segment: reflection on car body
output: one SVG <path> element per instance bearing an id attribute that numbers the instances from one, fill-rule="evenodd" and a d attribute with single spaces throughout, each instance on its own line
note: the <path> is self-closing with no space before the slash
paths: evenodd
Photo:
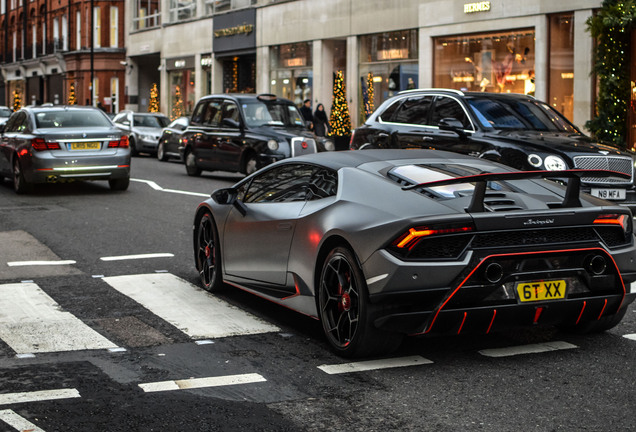
<path id="1" fill-rule="evenodd" d="M 514 326 L 552 325 L 583 332 L 604 330 L 617 325 L 636 296 L 636 250 L 630 209 L 580 192 L 580 178 L 623 178 L 627 175 L 605 170 L 518 171 L 490 161 L 442 151 L 426 150 L 372 150 L 353 152 L 328 152 L 286 159 L 262 169 L 229 188 L 216 191 L 195 210 L 193 241 L 195 263 L 203 287 L 214 292 L 226 283 L 321 320 L 327 340 L 338 354 L 349 357 L 386 353 L 397 348 L 403 335 L 485 333 Z M 542 179 L 558 177 L 567 182 L 567 187 Z"/>
<path id="2" fill-rule="evenodd" d="M 25 107 L 12 114 L 0 138 L 0 176 L 12 177 L 17 194 L 31 191 L 33 185 L 38 183 L 77 180 L 108 180 L 110 187 L 114 190 L 124 190 L 128 188 L 130 173 L 130 153 L 127 136 L 117 129 L 101 110 L 91 107 L 65 106 L 40 107 Z"/>
<path id="3" fill-rule="evenodd" d="M 521 170 L 543 169 L 547 170 L 584 169 L 605 169 L 626 173 L 630 177 L 622 179 L 583 178 L 583 191 L 636 209 L 636 188 L 634 184 L 634 153 L 598 143 L 586 136 L 564 117 L 547 104 L 527 95 L 472 92 L 441 89 L 403 91 L 384 102 L 363 125 L 355 130 L 351 139 L 351 149 L 384 148 L 431 148 L 456 152 L 500 162 Z"/>
<path id="4" fill-rule="evenodd" d="M 141 152 L 156 154 L 160 136 L 163 128 L 167 126 L 170 121 L 166 116 L 160 113 L 137 113 L 130 111 L 122 111 L 114 117 L 113 122 L 118 128 L 127 133 L 129 137 L 131 154 L 134 156 Z"/>

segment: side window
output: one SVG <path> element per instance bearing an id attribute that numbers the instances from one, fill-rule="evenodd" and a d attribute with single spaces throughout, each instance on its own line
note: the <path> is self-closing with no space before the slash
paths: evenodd
<path id="1" fill-rule="evenodd" d="M 223 124 L 223 121 L 227 119 L 232 120 L 238 123 L 239 121 L 239 110 L 237 105 L 232 101 L 225 101 L 223 105 L 221 121 L 221 126 L 228 126 Z"/>
<path id="2" fill-rule="evenodd" d="M 220 122 L 221 108 L 222 101 L 215 99 L 211 100 L 208 100 L 197 105 L 192 117 L 192 123 L 204 126 L 213 127 L 218 127 Z"/>
<path id="3" fill-rule="evenodd" d="M 382 121 L 386 122 L 390 122 L 394 114 L 399 106 L 402 100 L 398 100 L 389 106 L 379 117 Z"/>
<path id="4" fill-rule="evenodd" d="M 15 132 L 15 128 L 16 122 L 20 115 L 19 113 L 11 116 L 8 121 L 5 128 L 5 132 Z"/>
<path id="5" fill-rule="evenodd" d="M 243 199 L 245 203 L 261 203 L 284 202 L 304 201 L 313 197 L 312 181 L 314 174 L 318 169 L 314 166 L 299 164 L 285 164 L 269 170 L 253 178 L 253 179 Z"/>
<path id="6" fill-rule="evenodd" d="M 391 122 L 400 123 L 422 125 L 428 124 L 427 120 L 432 103 L 432 96 L 420 96 L 418 97 L 411 97 L 404 100 L 392 117 Z"/>
<path id="7" fill-rule="evenodd" d="M 439 121 L 445 118 L 453 118 L 459 120 L 465 129 L 472 129 L 469 119 L 468 119 L 464 110 L 460 104 L 454 99 L 442 96 L 438 96 L 435 101 L 435 105 L 431 117 L 431 125 L 435 126 L 439 125 Z"/>
<path id="8" fill-rule="evenodd" d="M 7 127 L 7 132 L 24 132 L 27 128 L 27 117 L 24 112 L 20 112 L 13 117 L 10 121 L 11 122 Z"/>

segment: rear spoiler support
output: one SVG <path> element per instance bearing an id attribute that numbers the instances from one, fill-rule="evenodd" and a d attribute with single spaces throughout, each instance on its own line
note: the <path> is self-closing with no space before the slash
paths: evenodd
<path id="1" fill-rule="evenodd" d="M 470 204 L 467 210 L 468 213 L 485 212 L 484 202 L 488 181 L 495 181 L 516 180 L 533 179 L 561 179 L 568 178 L 567 187 L 563 201 L 560 206 L 565 208 L 572 207 L 581 207 L 580 192 L 581 177 L 595 177 L 599 178 L 616 177 L 623 179 L 628 179 L 632 177 L 628 174 L 614 171 L 604 170 L 593 170 L 571 169 L 573 170 L 555 171 L 548 171 L 544 170 L 532 171 L 519 171 L 492 173 L 484 173 L 476 175 L 460 177 L 417 184 L 403 187 L 402 190 L 414 190 L 455 184 L 470 183 L 475 183 L 475 187 Z"/>

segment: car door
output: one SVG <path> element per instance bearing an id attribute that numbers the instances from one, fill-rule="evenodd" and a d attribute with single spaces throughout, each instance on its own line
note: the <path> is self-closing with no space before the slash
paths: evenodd
<path id="1" fill-rule="evenodd" d="M 12 156 L 15 150 L 14 145 L 15 144 L 12 140 L 15 134 L 13 130 L 17 119 L 21 115 L 15 112 L 10 118 L 6 125 L 2 134 L 0 137 L 0 172 L 6 176 L 11 176 L 12 170 Z"/>
<path id="2" fill-rule="evenodd" d="M 206 169 L 214 169 L 220 166 L 216 151 L 219 140 L 219 134 L 221 111 L 223 102 L 222 99 L 215 98 L 206 100 L 205 103 L 200 104 L 193 115 L 193 123 L 199 124 L 192 138 L 194 152 L 199 166 Z"/>
<path id="3" fill-rule="evenodd" d="M 28 143 L 28 140 L 23 139 L 23 134 L 26 130 L 28 126 L 28 119 L 26 113 L 20 110 L 19 112 L 15 113 L 8 124 L 2 139 L 4 147 L 3 152 L 6 152 L 9 173 L 13 171 L 13 157 L 14 153 L 19 155 L 20 158 L 24 155 L 25 159 L 22 163 L 22 165 L 26 164 L 26 157 L 30 153 L 25 150 L 24 152 L 20 151 L 23 144 Z"/>
<path id="4" fill-rule="evenodd" d="M 291 243 L 298 218 L 310 194 L 308 186 L 316 168 L 310 165 L 289 163 L 267 170 L 254 177 L 247 187 L 239 192 L 246 209 L 244 216 L 236 207 L 230 211 L 227 218 L 223 235 L 222 253 L 224 270 L 227 274 L 270 284 L 285 285 L 287 268 Z"/>
<path id="5" fill-rule="evenodd" d="M 239 107 L 235 101 L 231 100 L 227 100 L 223 102 L 218 141 L 218 145 L 216 149 L 217 155 L 217 159 L 222 166 L 239 170 L 244 145 L 243 140 Z"/>
<path id="6" fill-rule="evenodd" d="M 389 120 L 393 127 L 390 139 L 393 143 L 391 147 L 403 148 L 407 149 L 416 148 L 428 148 L 435 134 L 435 130 L 430 126 L 429 121 L 430 112 L 434 97 L 429 95 L 406 97 L 395 111 L 394 111 Z"/>
<path id="7" fill-rule="evenodd" d="M 471 139 L 474 127 L 465 110 L 457 98 L 441 95 L 435 97 L 429 118 L 429 124 L 431 127 L 432 133 L 429 140 L 431 148 L 476 156 L 481 155 L 483 144 Z M 444 130 L 440 127 L 442 120 L 448 121 L 452 119 L 462 124 L 462 128 L 456 131 Z"/>

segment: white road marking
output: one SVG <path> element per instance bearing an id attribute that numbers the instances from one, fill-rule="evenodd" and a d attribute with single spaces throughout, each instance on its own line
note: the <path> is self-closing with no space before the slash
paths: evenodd
<path id="1" fill-rule="evenodd" d="M 103 349 L 118 347 L 70 313 L 63 311 L 60 305 L 56 302 L 34 283 L 0 284 L 0 338 L 18 354 L 69 351 L 92 349 Z"/>
<path id="2" fill-rule="evenodd" d="M 170 253 L 151 253 L 147 254 L 139 254 L 129 255 L 117 256 L 101 257 L 100 260 L 105 261 L 133 260 L 138 259 L 160 258 L 169 257 L 174 257 L 174 254 Z"/>
<path id="3" fill-rule="evenodd" d="M 636 341 L 636 334 L 626 334 L 628 335 L 624 335 L 623 337 L 628 339 Z"/>
<path id="4" fill-rule="evenodd" d="M 155 190 L 163 192 L 174 193 L 195 196 L 199 196 L 209 198 L 211 194 L 206 194 L 193 192 L 185 191 L 170 189 L 165 189 L 153 181 L 138 179 L 131 178 L 130 180 L 132 181 L 144 183 L 148 185 Z"/>
<path id="5" fill-rule="evenodd" d="M 138 384 L 145 392 L 154 392 L 192 389 L 214 387 L 247 384 L 268 381 L 259 374 L 248 374 L 225 376 L 201 378 L 159 382 L 147 383 Z"/>
<path id="6" fill-rule="evenodd" d="M 19 431 L 26 432 L 44 432 L 44 430 L 38 427 L 24 418 L 19 415 L 12 410 L 0 410 L 0 420 Z"/>
<path id="7" fill-rule="evenodd" d="M 578 348 L 578 346 L 562 341 L 553 341 L 551 342 L 510 347 L 504 348 L 480 350 L 479 353 L 488 357 L 504 357 L 527 354 L 531 354 L 562 350 Z"/>
<path id="8" fill-rule="evenodd" d="M 70 260 L 59 260 L 55 261 L 19 261 L 7 262 L 8 267 L 29 266 L 38 266 L 61 265 L 71 265 L 76 264 L 76 261 Z"/>
<path id="9" fill-rule="evenodd" d="M 324 365 L 318 366 L 319 369 L 328 374 L 337 374 L 357 372 L 402 367 L 415 366 L 434 363 L 432 361 L 420 356 L 410 356 L 408 357 L 396 358 L 366 361 L 332 365 Z"/>
<path id="10" fill-rule="evenodd" d="M 27 392 L 0 394 L 0 405 L 5 405 L 22 403 L 62 399 L 77 398 L 81 397 L 77 389 L 58 389 L 56 390 L 48 390 Z"/>
<path id="11" fill-rule="evenodd" d="M 173 325 L 194 339 L 203 339 L 281 331 L 278 327 L 274 326 L 219 299 L 190 283 L 172 274 L 160 273 L 152 274 L 128 275 L 103 278 L 106 282 L 121 293 L 130 297 L 152 312 Z"/>

